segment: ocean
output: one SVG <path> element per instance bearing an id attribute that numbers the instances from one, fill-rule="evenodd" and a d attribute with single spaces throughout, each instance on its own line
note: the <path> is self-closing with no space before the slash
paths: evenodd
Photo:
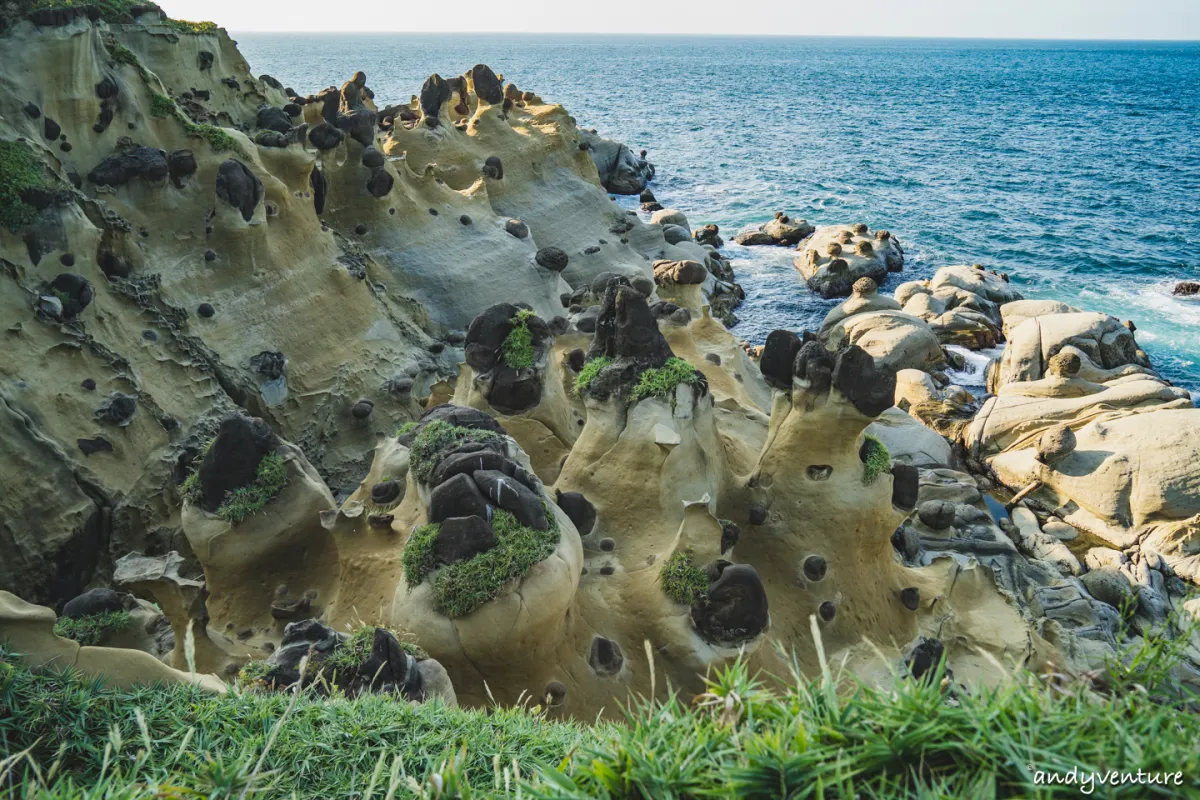
<path id="1" fill-rule="evenodd" d="M 1007 273 L 1027 297 L 1055 299 L 1136 322 L 1138 339 L 1164 377 L 1194 392 L 1200 391 L 1200 300 L 1174 298 L 1170 289 L 1180 280 L 1200 280 L 1200 43 L 945 40 L 796 37 L 695 37 L 484 34 L 234 34 L 255 74 L 268 73 L 305 95 L 365 71 L 378 101 L 408 100 L 429 74 L 456 75 L 483 61 L 517 85 L 566 106 L 581 124 L 648 152 L 659 173 L 651 187 L 663 205 L 684 210 L 693 226 L 716 222 L 725 238 L 780 211 L 820 224 L 861 222 L 896 233 L 906 250 L 905 272 L 890 277 L 885 291 L 906 280 L 928 278 L 940 265 L 980 263 Z M 757 344 L 774 328 L 812 329 L 835 303 L 812 295 L 794 269 L 788 248 L 743 248 L 727 243 L 725 250 L 747 295 L 734 333 Z M 623 198 L 622 206 L 637 208 L 636 198 Z"/>

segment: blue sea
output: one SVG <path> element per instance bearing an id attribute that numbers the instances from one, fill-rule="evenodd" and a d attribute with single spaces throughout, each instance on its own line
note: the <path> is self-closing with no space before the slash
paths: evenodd
<path id="1" fill-rule="evenodd" d="M 270 73 L 303 95 L 344 81 L 361 68 L 380 101 L 407 100 L 431 72 L 454 76 L 482 61 L 521 87 L 563 104 L 585 126 L 649 152 L 659 174 L 652 187 L 662 205 L 685 211 L 693 225 L 717 223 L 726 237 L 781 210 L 816 224 L 863 222 L 896 233 L 906 249 L 905 271 L 886 285 L 930 276 L 939 265 L 980 263 L 1009 273 L 1027 297 L 1058 299 L 1136 322 L 1138 339 L 1166 378 L 1200 392 L 1200 300 L 1174 299 L 1169 291 L 1180 279 L 1200 280 L 1200 43 L 1153 43 L 824 38 L 434 34 L 292 35 L 235 33 L 255 74 Z M 793 268 L 791 250 L 729 246 L 725 246 L 747 295 L 735 333 L 758 344 L 773 328 L 812 329 L 834 303 L 812 296 Z"/>

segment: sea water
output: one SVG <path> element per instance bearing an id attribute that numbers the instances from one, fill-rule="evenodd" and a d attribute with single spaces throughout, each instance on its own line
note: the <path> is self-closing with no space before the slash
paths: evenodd
<path id="1" fill-rule="evenodd" d="M 662 205 L 684 210 L 693 226 L 716 222 L 726 238 L 780 210 L 818 225 L 861 222 L 896 233 L 906 250 L 905 272 L 889 277 L 885 291 L 905 280 L 928 278 L 940 265 L 980 263 L 1006 273 L 1028 298 L 1052 298 L 1135 321 L 1138 339 L 1166 378 L 1193 391 L 1200 390 L 1200 301 L 1171 296 L 1175 281 L 1200 279 L 1200 43 L 1151 43 L 756 37 L 690 37 L 484 34 L 297 35 L 234 33 L 255 74 L 269 73 L 304 95 L 364 71 L 380 104 L 408 100 L 429 74 L 458 75 L 482 61 L 524 89 L 565 105 L 581 124 L 648 152 L 659 173 L 651 187 Z M 744 248 L 727 243 L 725 250 L 747 295 L 735 334 L 759 344 L 773 328 L 812 329 L 835 303 L 810 294 L 794 267 L 790 248 Z"/>

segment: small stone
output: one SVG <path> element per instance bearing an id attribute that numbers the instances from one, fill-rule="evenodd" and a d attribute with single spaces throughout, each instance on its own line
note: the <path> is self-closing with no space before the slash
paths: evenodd
<path id="1" fill-rule="evenodd" d="M 212 318 L 215 314 L 215 309 L 211 303 L 201 303 L 197 309 L 197 314 L 202 318 Z"/>
<path id="2" fill-rule="evenodd" d="M 94 379 L 89 378 L 82 381 L 82 387 L 87 391 L 94 391 L 97 385 Z"/>
<path id="3" fill-rule="evenodd" d="M 212 262 L 216 260 L 217 256 L 216 252 L 211 249 L 205 250 L 204 257 L 205 261 Z"/>
<path id="4" fill-rule="evenodd" d="M 831 601 L 825 601 L 820 604 L 818 611 L 819 616 L 823 621 L 828 622 L 832 621 L 836 615 L 837 611 L 836 605 Z"/>
<path id="5" fill-rule="evenodd" d="M 367 399 L 361 399 L 352 406 L 351 413 L 354 418 L 359 419 L 365 419 L 370 416 L 373 411 L 373 403 Z"/>
<path id="6" fill-rule="evenodd" d="M 805 559 L 803 566 L 803 570 L 806 578 L 811 581 L 816 582 L 823 580 L 827 573 L 827 562 L 822 556 L 816 555 L 812 555 Z"/>
<path id="7" fill-rule="evenodd" d="M 527 225 L 521 220 L 513 218 L 508 220 L 505 224 L 505 229 L 507 233 L 514 236 L 519 239 L 526 239 L 529 235 L 529 230 Z"/>
<path id="8" fill-rule="evenodd" d="M 365 224 L 359 223 L 355 229 L 355 233 L 359 235 L 363 235 L 367 233 L 368 229 Z"/>
<path id="9" fill-rule="evenodd" d="M 463 214 L 459 218 L 460 223 L 465 226 L 470 226 L 473 222 L 470 216 Z"/>
<path id="10" fill-rule="evenodd" d="M 535 259 L 538 265 L 551 271 L 558 272 L 562 272 L 567 266 L 569 262 L 568 255 L 561 249 L 554 247 L 547 247 L 539 250 L 536 255 Z"/>
<path id="11" fill-rule="evenodd" d="M 609 576 L 615 573 L 615 568 L 611 565 L 605 565 L 601 567 L 600 571 L 600 575 Z"/>
<path id="12" fill-rule="evenodd" d="M 756 526 L 764 524 L 767 520 L 768 515 L 766 507 L 761 503 L 753 503 L 749 508 L 749 520 L 751 524 Z"/>
<path id="13" fill-rule="evenodd" d="M 918 588 L 914 587 L 909 587 L 902 590 L 900 594 L 901 601 L 905 608 L 911 611 L 918 611 L 920 604 L 920 592 Z"/>
<path id="14" fill-rule="evenodd" d="M 715 365 L 720 366 L 722 362 L 721 355 L 714 353 L 708 353 L 704 356 L 706 360 Z"/>
<path id="15" fill-rule="evenodd" d="M 600 549 L 607 552 L 613 551 L 615 548 L 615 540 L 608 538 L 600 539 L 599 545 Z"/>
<path id="16" fill-rule="evenodd" d="M 75 262 L 75 258 L 73 254 L 69 253 L 64 253 L 60 258 L 60 262 L 63 266 L 68 267 L 74 266 Z"/>
<path id="17" fill-rule="evenodd" d="M 918 510 L 918 516 L 922 523 L 934 530 L 943 530 L 953 525 L 956 511 L 953 503 L 943 500 L 930 500 L 921 504 Z"/>

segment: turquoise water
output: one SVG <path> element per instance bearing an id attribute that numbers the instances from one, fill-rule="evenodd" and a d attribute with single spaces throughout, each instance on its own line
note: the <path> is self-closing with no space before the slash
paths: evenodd
<path id="1" fill-rule="evenodd" d="M 693 225 L 715 222 L 729 235 L 782 209 L 816 224 L 862 222 L 897 233 L 907 250 L 906 270 L 887 284 L 929 276 L 942 264 L 980 263 L 1008 272 L 1028 297 L 1050 297 L 1136 321 L 1139 340 L 1166 377 L 1194 391 L 1200 390 L 1200 301 L 1173 299 L 1169 291 L 1177 280 L 1200 279 L 1200 43 L 1114 43 L 808 38 L 555 36 L 509 35 L 243 35 L 236 36 L 255 73 L 267 72 L 304 94 L 344 81 L 361 68 L 379 100 L 407 99 L 430 73 L 459 74 L 480 61 L 571 111 L 581 123 L 650 153 L 660 175 L 652 187 L 662 204 L 686 211 Z M 811 296 L 792 267 L 790 250 L 726 246 L 748 297 L 735 332 L 757 344 L 772 328 L 812 328 L 834 303 Z"/>

